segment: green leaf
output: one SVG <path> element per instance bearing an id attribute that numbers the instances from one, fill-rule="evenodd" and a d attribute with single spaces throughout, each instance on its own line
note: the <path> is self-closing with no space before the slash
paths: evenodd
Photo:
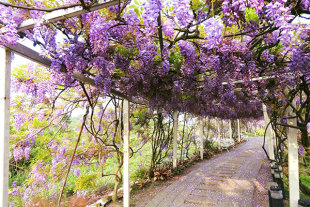
<path id="1" fill-rule="evenodd" d="M 256 14 L 255 9 L 256 8 L 246 8 L 246 13 L 245 18 L 248 23 L 251 19 L 252 20 L 256 22 L 259 22 L 259 16 Z"/>
<path id="2" fill-rule="evenodd" d="M 191 10 L 192 9 L 193 10 L 197 10 L 204 7 L 205 4 L 200 0 L 192 0 Z"/>

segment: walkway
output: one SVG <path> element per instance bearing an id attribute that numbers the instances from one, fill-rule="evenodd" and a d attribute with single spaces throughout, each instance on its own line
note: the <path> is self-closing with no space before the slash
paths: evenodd
<path id="1" fill-rule="evenodd" d="M 261 147 L 263 141 L 263 137 L 249 137 L 249 141 L 233 150 L 226 152 L 219 156 L 204 163 L 198 168 L 179 180 L 178 180 L 169 186 L 163 191 L 159 193 L 148 203 L 147 207 L 161 207 L 180 206 L 178 207 L 201 206 L 232 207 L 249 207 L 253 206 L 254 181 L 265 157 L 264 153 Z"/>

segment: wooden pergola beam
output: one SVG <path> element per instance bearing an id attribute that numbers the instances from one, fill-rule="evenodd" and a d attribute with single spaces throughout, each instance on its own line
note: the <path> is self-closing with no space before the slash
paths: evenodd
<path id="1" fill-rule="evenodd" d="M 90 7 L 89 10 L 85 10 L 80 6 L 77 8 L 64 9 L 51 12 L 43 16 L 42 19 L 44 20 L 43 24 L 46 24 L 54 22 L 81 15 L 86 13 L 91 12 L 111 6 L 119 4 L 122 1 L 118 0 L 112 0 L 112 1 L 101 3 Z M 32 29 L 35 25 L 36 20 L 32 19 L 28 19 L 21 23 L 21 24 L 18 29 L 18 33 L 25 30 Z"/>
<path id="2" fill-rule="evenodd" d="M 35 51 L 19 43 L 15 44 L 17 45 L 7 45 L 6 47 L 14 53 L 15 53 L 32 61 L 44 66 L 48 68 L 50 68 L 52 63 L 50 59 L 41 56 Z M 95 82 L 93 79 L 86 76 L 80 73 L 76 72 L 74 72 L 72 76 L 75 79 L 84 83 L 94 86 L 96 86 Z M 114 89 L 111 89 L 111 94 L 112 94 L 121 98 L 129 100 L 135 103 L 139 103 L 139 101 L 133 100 L 129 98 L 129 97 Z M 63 65 L 61 70 L 65 75 L 66 73 L 66 69 Z"/>
<path id="3" fill-rule="evenodd" d="M 249 79 L 249 82 L 259 81 L 264 80 L 275 78 L 275 76 L 265 76 L 261 77 L 253 78 Z M 233 81 L 232 84 L 243 83 L 245 82 L 242 80 L 235 80 L 237 81 Z M 222 85 L 228 85 L 228 83 L 226 82 L 222 82 Z"/>

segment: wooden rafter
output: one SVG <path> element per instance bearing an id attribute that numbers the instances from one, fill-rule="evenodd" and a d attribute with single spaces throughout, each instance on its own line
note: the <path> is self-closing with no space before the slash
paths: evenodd
<path id="1" fill-rule="evenodd" d="M 47 14 L 43 17 L 45 25 L 46 24 L 54 22 L 83 14 L 94 11 L 111 6 L 119 4 L 121 0 L 113 0 L 111 1 L 102 3 L 92 6 L 89 10 L 85 10 L 80 7 L 78 9 L 74 8 L 69 9 L 65 10 L 58 10 Z M 13 52 L 22 56 L 28 59 L 46 67 L 50 68 L 52 61 L 47 58 L 43 57 L 38 53 L 30 48 L 27 47 L 19 43 L 13 45 L 7 45 L 5 46 Z M 90 85 L 95 86 L 95 82 L 93 79 L 86 76 L 78 72 L 74 72 L 72 76 L 73 78 L 82 82 Z M 35 20 L 30 19 L 23 22 L 18 29 L 19 32 L 29 29 L 33 28 L 35 25 Z M 139 104 L 139 101 L 133 100 L 127 96 L 118 91 L 114 89 L 111 89 L 111 94 L 128 100 Z M 60 70 L 64 73 L 66 73 L 66 68 L 64 67 Z"/>
<path id="2" fill-rule="evenodd" d="M 15 44 L 17 45 L 7 45 L 6 47 L 9 49 L 13 52 L 32 61 L 44 66 L 50 68 L 52 64 L 52 61 L 47 58 L 41 56 L 35 51 L 19 43 Z M 94 80 L 80 73 L 76 72 L 74 72 L 72 76 L 75 79 L 87 84 L 94 86 L 96 86 Z M 114 89 L 111 89 L 111 94 L 131 101 L 137 103 L 138 101 L 133 100 L 120 92 Z M 66 68 L 63 66 L 61 70 L 65 75 L 66 73 Z"/>
<path id="3" fill-rule="evenodd" d="M 42 19 L 44 20 L 43 24 L 46 24 L 58 21 L 77 16 L 90 12 L 109 7 L 110 6 L 116 5 L 120 3 L 120 0 L 112 0 L 112 1 L 101 3 L 90 7 L 89 10 L 84 10 L 80 5 L 78 8 L 74 8 L 59 10 L 51 12 L 43 16 Z M 19 32 L 33 28 L 35 25 L 35 21 L 37 20 L 32 19 L 28 19 L 21 23 L 21 24 L 18 29 L 18 33 Z"/>

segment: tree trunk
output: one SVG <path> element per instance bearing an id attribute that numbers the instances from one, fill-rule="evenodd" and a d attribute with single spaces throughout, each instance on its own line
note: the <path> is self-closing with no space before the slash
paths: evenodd
<path id="1" fill-rule="evenodd" d="M 120 186 L 120 177 L 119 179 L 118 174 L 121 168 L 121 166 L 119 165 L 115 172 L 115 182 L 113 191 L 112 200 L 114 202 L 116 202 L 118 199 L 118 193 L 117 195 L 119 184 Z"/>
<path id="2" fill-rule="evenodd" d="M 306 147 L 310 147 L 309 138 L 308 134 L 307 129 L 306 127 L 302 127 L 301 131 L 300 129 L 301 133 L 301 141 L 303 146 Z"/>

